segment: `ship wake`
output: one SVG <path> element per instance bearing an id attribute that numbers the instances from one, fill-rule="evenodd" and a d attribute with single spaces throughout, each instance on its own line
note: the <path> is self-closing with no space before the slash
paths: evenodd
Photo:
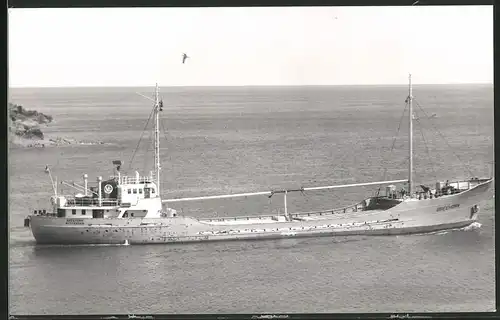
<path id="1" fill-rule="evenodd" d="M 459 230 L 463 231 L 469 231 L 476 230 L 481 228 L 482 224 L 478 222 L 475 222 L 473 223 L 468 226 L 464 227 Z"/>
<path id="2" fill-rule="evenodd" d="M 482 224 L 478 222 L 473 222 L 473 223 L 465 227 L 450 229 L 437 231 L 424 233 L 419 233 L 418 235 L 422 236 L 429 235 L 443 235 L 448 234 L 452 232 L 459 231 L 472 231 L 477 230 L 481 228 Z"/>

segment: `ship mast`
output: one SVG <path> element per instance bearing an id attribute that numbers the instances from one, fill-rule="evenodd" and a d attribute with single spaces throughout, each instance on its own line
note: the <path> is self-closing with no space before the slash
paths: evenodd
<path id="1" fill-rule="evenodd" d="M 408 195 L 411 197 L 413 190 L 412 183 L 413 185 L 413 113 L 412 98 L 413 100 L 412 93 L 412 89 L 411 74 L 409 74 L 409 93 L 408 97 L 409 109 L 409 172 L 408 185 L 409 183 L 408 191 Z"/>
<path id="2" fill-rule="evenodd" d="M 162 103 L 159 98 L 159 88 L 156 82 L 155 95 L 154 121 L 154 154 L 155 170 L 157 190 L 156 194 L 160 197 L 160 172 L 161 168 L 160 163 L 160 156 L 159 133 L 159 113 L 161 110 L 161 105 Z"/>

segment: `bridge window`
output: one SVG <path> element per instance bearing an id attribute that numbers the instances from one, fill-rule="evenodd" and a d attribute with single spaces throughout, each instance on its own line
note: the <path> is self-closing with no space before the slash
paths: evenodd
<path id="1" fill-rule="evenodd" d="M 72 215 L 76 215 L 76 209 L 72 209 Z"/>
<path id="2" fill-rule="evenodd" d="M 86 215 L 86 210 L 84 209 L 82 209 L 82 215 Z"/>
<path id="3" fill-rule="evenodd" d="M 127 190 L 128 194 L 131 194 L 131 189 L 129 189 Z"/>
<path id="4" fill-rule="evenodd" d="M 141 187 L 139 190 L 139 194 L 142 194 L 142 190 L 143 191 Z"/>
<path id="5" fill-rule="evenodd" d="M 134 188 L 133 190 L 133 194 L 137 194 L 137 189 Z"/>
<path id="6" fill-rule="evenodd" d="M 154 195 L 155 192 L 155 189 L 153 188 L 152 187 L 151 191 Z"/>

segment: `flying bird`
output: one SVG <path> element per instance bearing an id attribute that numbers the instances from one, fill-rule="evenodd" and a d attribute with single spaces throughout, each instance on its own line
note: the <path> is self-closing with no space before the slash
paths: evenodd
<path id="1" fill-rule="evenodd" d="M 186 55 L 188 54 L 184 53 L 183 52 L 183 57 L 182 61 L 183 65 L 188 57 L 189 58 L 190 57 Z"/>

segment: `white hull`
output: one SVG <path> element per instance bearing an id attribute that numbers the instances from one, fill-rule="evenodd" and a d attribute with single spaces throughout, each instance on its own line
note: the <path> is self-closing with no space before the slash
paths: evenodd
<path id="1" fill-rule="evenodd" d="M 249 240 L 297 237 L 340 236 L 355 235 L 388 235 L 422 233 L 465 227 L 477 221 L 478 213 L 471 209 L 485 199 L 489 190 L 492 186 L 494 180 L 488 180 L 466 191 L 453 195 L 444 196 L 432 199 L 418 200 L 414 199 L 406 200 L 387 210 L 362 211 L 344 215 L 325 212 L 320 215 L 307 215 L 294 214 L 293 216 L 314 220 L 277 221 L 256 217 L 244 221 L 239 218 L 226 218 L 221 222 L 185 217 L 159 218 L 152 219 L 138 218 L 91 218 L 81 219 L 40 216 L 32 216 L 30 224 L 34 236 L 38 244 L 122 244 L 126 242 L 130 244 L 174 243 L 231 240 Z"/>

